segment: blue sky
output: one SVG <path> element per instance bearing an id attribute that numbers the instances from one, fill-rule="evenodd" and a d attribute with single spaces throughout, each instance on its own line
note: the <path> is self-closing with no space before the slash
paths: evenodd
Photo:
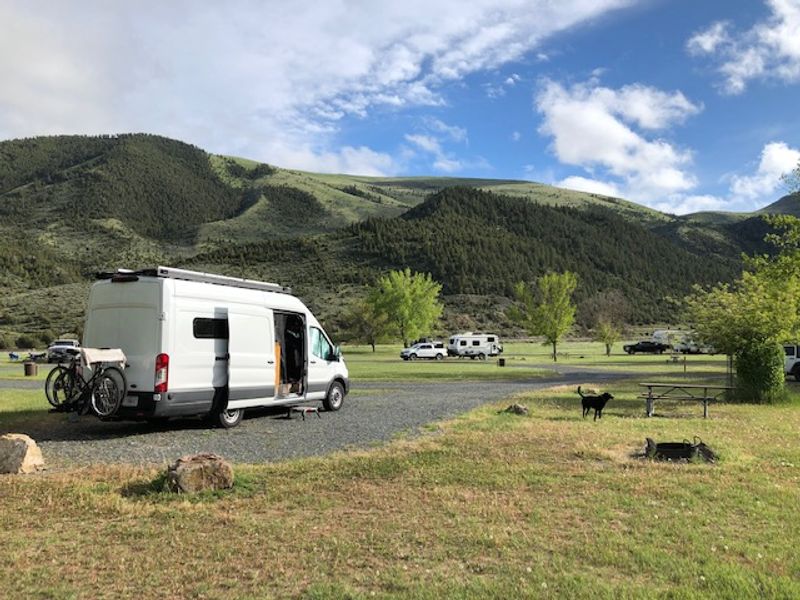
<path id="1" fill-rule="evenodd" d="M 402 2 L 206 2 L 0 1 L 0 139 L 50 134 L 146 131 L 185 140 L 212 152 L 245 156 L 289 168 L 374 175 L 437 175 L 523 179 L 620 196 L 675 214 L 703 210 L 753 210 L 781 197 L 780 175 L 798 165 L 800 149 L 800 0 L 524 0 L 406 0 Z"/>

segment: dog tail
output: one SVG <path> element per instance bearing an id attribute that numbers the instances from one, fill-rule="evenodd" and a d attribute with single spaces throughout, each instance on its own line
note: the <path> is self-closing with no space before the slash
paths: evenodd
<path id="1" fill-rule="evenodd" d="M 579 385 L 577 389 L 577 393 L 583 398 L 584 396 L 581 391 L 581 386 Z"/>

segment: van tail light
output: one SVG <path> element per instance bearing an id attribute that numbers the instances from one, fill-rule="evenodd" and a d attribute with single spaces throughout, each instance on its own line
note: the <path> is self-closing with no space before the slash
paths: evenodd
<path id="1" fill-rule="evenodd" d="M 168 386 L 169 356 L 164 353 L 157 355 L 155 365 L 155 380 L 154 393 L 163 393 L 167 392 Z"/>

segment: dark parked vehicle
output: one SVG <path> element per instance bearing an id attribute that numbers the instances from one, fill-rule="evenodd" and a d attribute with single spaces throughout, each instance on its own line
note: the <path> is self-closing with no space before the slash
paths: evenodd
<path id="1" fill-rule="evenodd" d="M 661 354 L 671 348 L 668 344 L 664 344 L 659 342 L 647 341 L 640 341 L 634 344 L 625 345 L 622 349 L 629 354 L 642 353 L 654 353 Z"/>

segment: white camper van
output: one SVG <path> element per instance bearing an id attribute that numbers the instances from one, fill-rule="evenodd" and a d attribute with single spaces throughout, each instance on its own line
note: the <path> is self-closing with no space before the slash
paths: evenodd
<path id="1" fill-rule="evenodd" d="M 499 338 L 496 334 L 476 332 L 468 332 L 456 335 L 449 338 L 447 351 L 449 356 L 477 358 L 482 359 L 491 356 L 495 356 L 503 352 L 503 348 Z"/>
<path id="2" fill-rule="evenodd" d="M 155 419 L 174 416 L 209 415 L 216 423 L 226 428 L 238 425 L 244 408 L 289 405 L 311 400 L 321 400 L 327 410 L 339 410 L 349 389 L 348 370 L 339 352 L 309 309 L 287 289 L 274 284 L 164 267 L 153 269 L 100 274 L 90 293 L 83 340 L 84 346 L 121 348 L 127 357 L 126 374 L 128 386 L 118 417 Z"/>

